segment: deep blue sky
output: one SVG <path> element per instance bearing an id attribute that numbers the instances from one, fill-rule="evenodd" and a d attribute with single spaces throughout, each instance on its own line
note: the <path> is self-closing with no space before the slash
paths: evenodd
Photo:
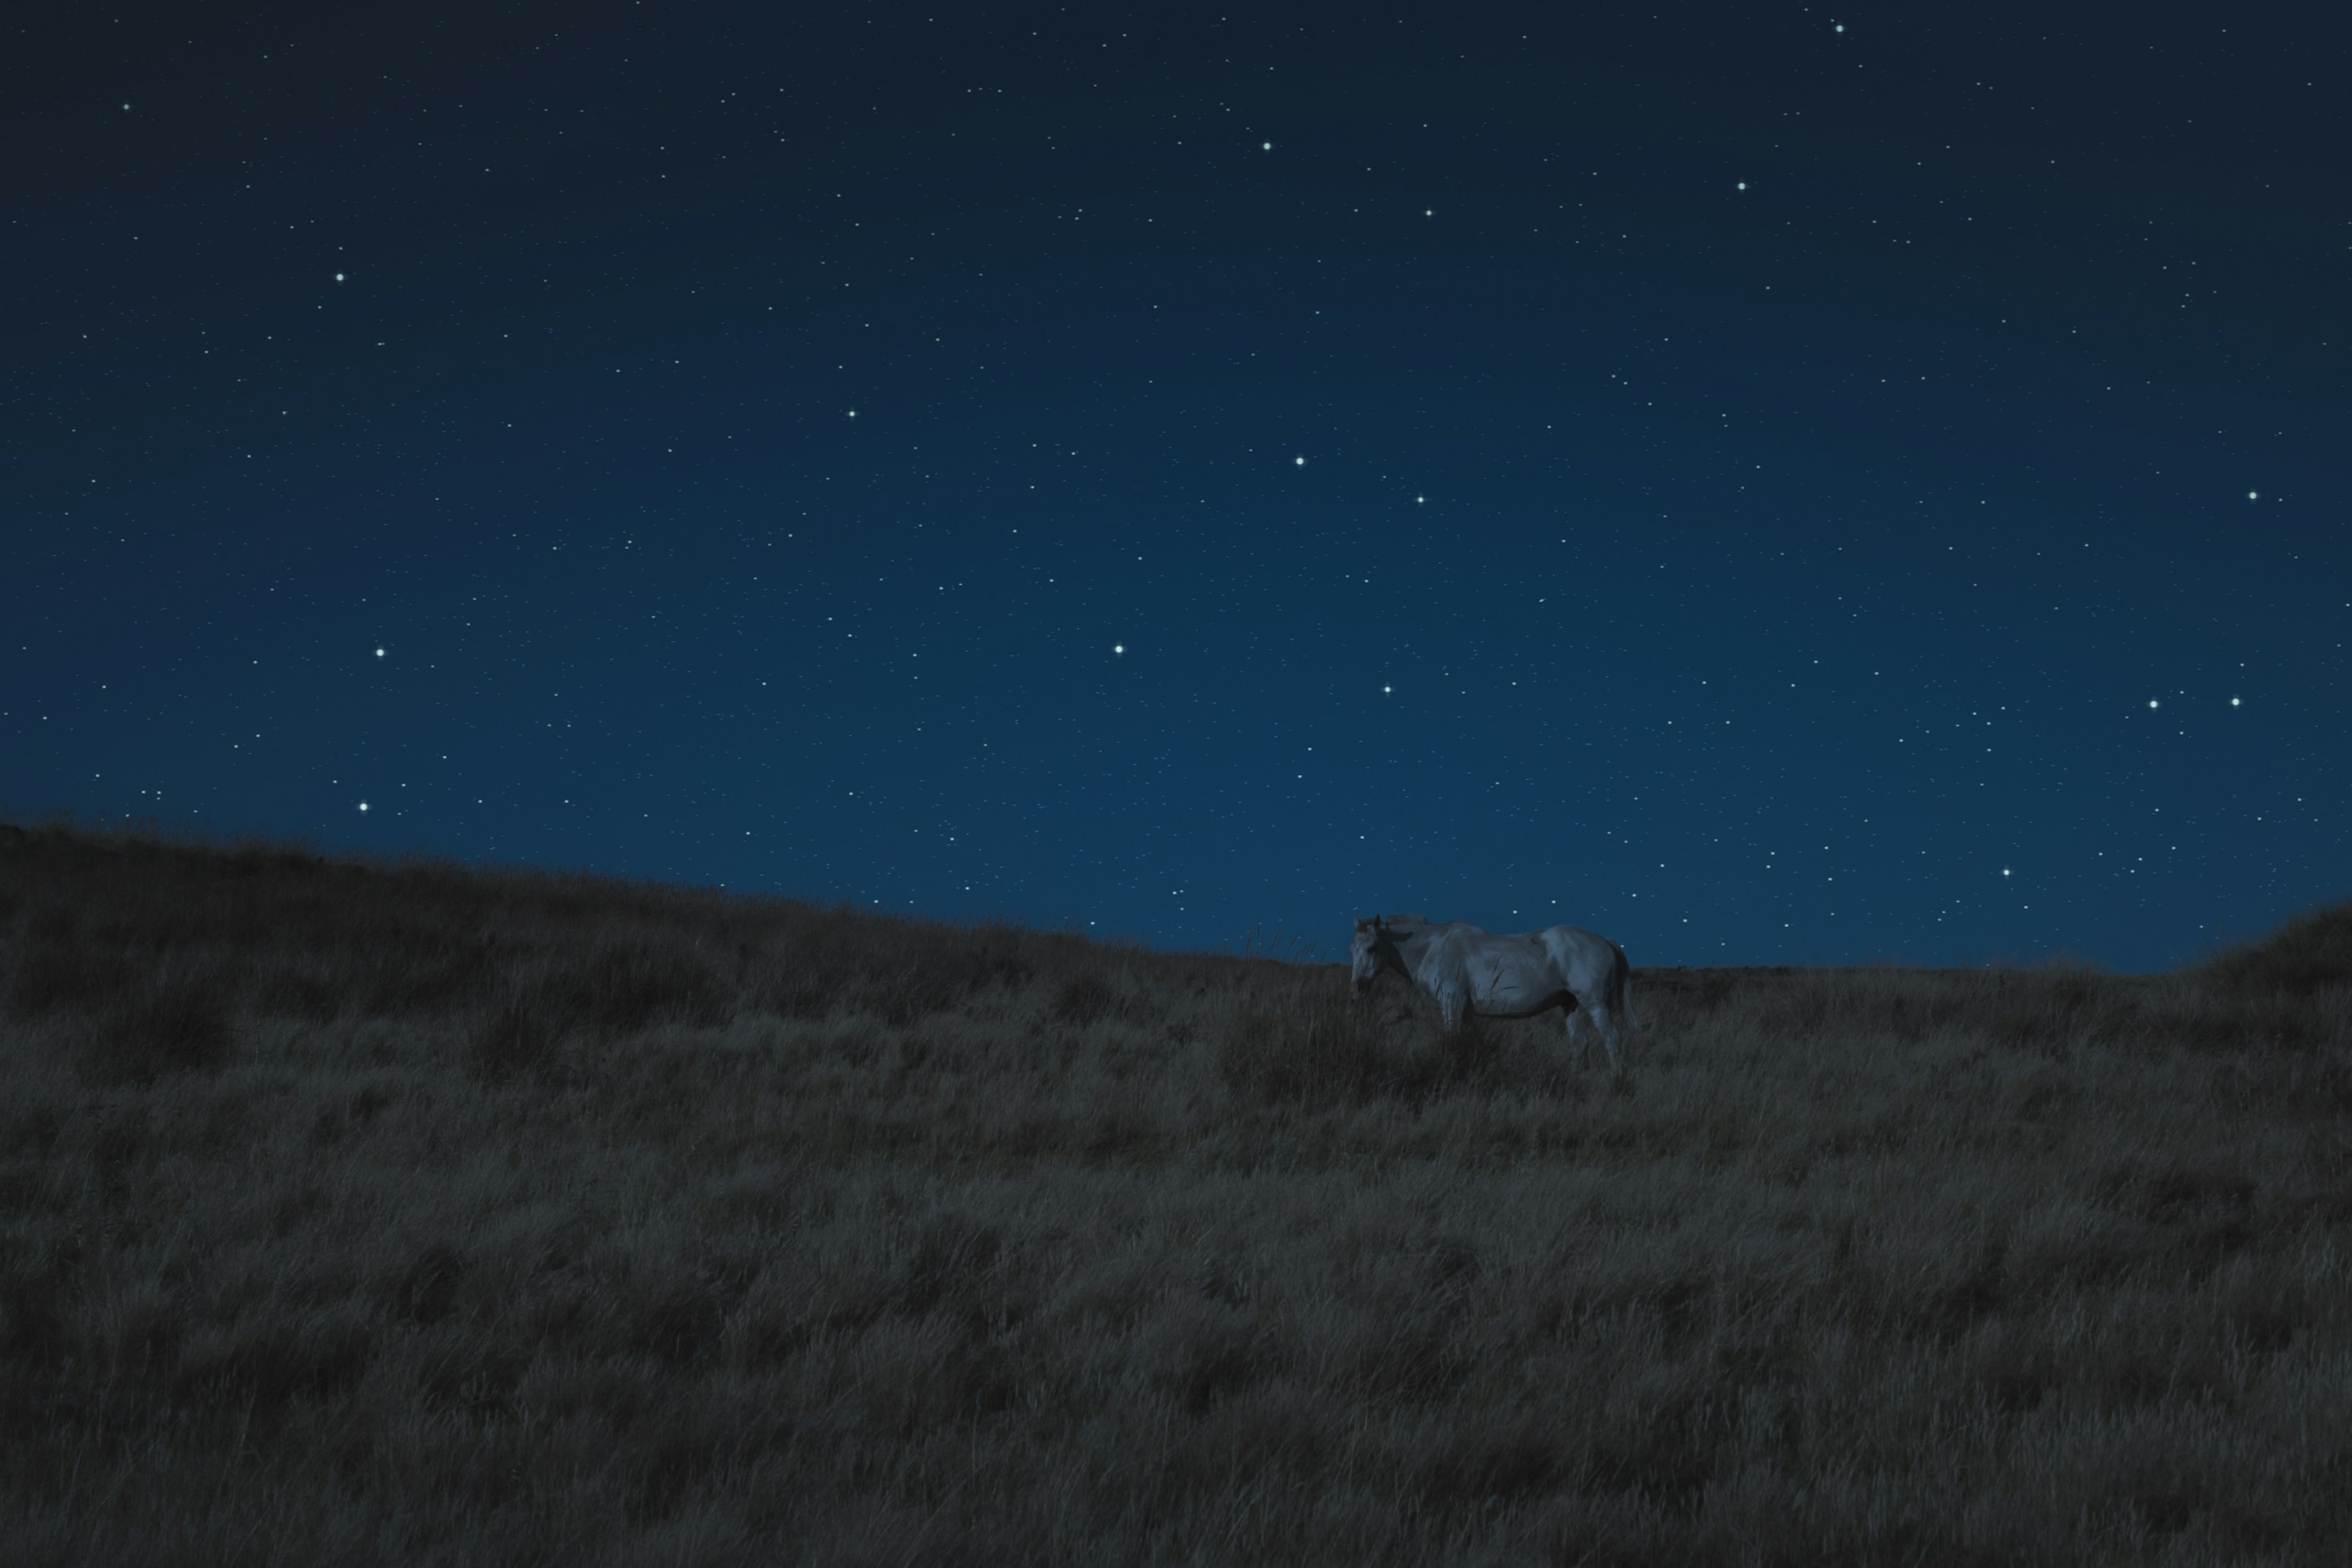
<path id="1" fill-rule="evenodd" d="M 1231 946 L 1253 928 L 1339 947 L 1351 912 L 1406 909 L 1508 929 L 1569 920 L 1618 937 L 1638 963 L 2086 957 L 2151 969 L 2352 890 L 2343 638 L 2351 610 L 2347 25 L 1997 1 L 1967 6 L 1240 7 L 1227 19 L 1101 5 L 669 5 L 89 8 L 0 33 L 0 808 L 704 882 L 955 918 L 1001 916 L 1172 946 Z"/>

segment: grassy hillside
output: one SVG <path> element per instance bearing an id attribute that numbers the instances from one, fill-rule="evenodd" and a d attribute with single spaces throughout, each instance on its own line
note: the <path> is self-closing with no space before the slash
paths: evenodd
<path id="1" fill-rule="evenodd" d="M 1444 1037 L 1395 983 L 1352 1008 L 1339 969 L 1145 952 L 1023 931 L 954 929 L 641 885 L 0 831 L 0 1562 L 46 1563 L 2075 1563 L 2341 1562 L 2352 1507 L 2352 916 L 2338 909 L 2176 977 L 2013 971 L 1636 971 L 1639 1036 L 1629 1089 L 1569 1059 L 1555 1020 Z"/>

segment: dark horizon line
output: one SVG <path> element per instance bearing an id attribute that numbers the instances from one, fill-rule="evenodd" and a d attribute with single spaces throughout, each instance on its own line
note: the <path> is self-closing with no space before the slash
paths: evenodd
<path id="1" fill-rule="evenodd" d="M 324 849 L 302 836 L 277 836 L 248 829 L 221 837 L 197 824 L 126 816 L 121 825 L 81 820 L 61 807 L 33 817 L 0 811 L 0 853 L 45 837 L 65 837 L 87 847 L 112 850 L 109 838 L 121 845 L 200 854 L 268 853 L 362 871 L 435 870 L 472 877 L 565 879 L 686 895 L 799 905 L 811 910 L 949 929 L 1007 928 L 1040 936 L 1068 937 L 1102 947 L 1133 949 L 1155 956 L 1207 956 L 1336 968 L 1345 958 L 1327 959 L 1303 937 L 1265 936 L 1258 925 L 1247 926 L 1233 948 L 1159 947 L 1142 940 L 1094 931 L 1074 924 L 1045 927 L 1005 915 L 959 917 L 859 902 L 845 894 L 832 900 L 715 883 L 662 879 L 583 866 L 479 860 L 427 849 L 381 851 Z M 1634 973 L 1790 974 L 1831 972 L 1981 973 L 1989 971 L 2077 971 L 2120 978 L 2160 978 L 2196 970 L 2232 947 L 2258 946 L 2297 922 L 2335 908 L 2352 909 L 2349 898 L 2287 911 L 2277 922 L 2231 944 L 2218 930 L 2209 950 L 2158 970 L 2119 970 L 2061 947 L 2034 957 L 1999 953 L 1947 963 L 1919 962 L 1892 955 L 1840 963 L 1633 963 Z"/>

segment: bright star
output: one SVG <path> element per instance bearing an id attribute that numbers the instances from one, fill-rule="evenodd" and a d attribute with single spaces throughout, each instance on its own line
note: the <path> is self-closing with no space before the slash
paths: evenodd
<path id="1" fill-rule="evenodd" d="M 2251 489 L 2247 493 L 2247 499 L 2251 501 L 2258 499 L 2258 492 Z"/>
<path id="2" fill-rule="evenodd" d="M 1425 504 L 1425 495 L 1416 495 L 1416 504 Z"/>
<path id="3" fill-rule="evenodd" d="M 2159 705 L 2158 700 L 2150 700 L 2147 704 L 2148 708 L 2152 710 L 2158 709 Z"/>
<path id="4" fill-rule="evenodd" d="M 1383 684 L 1383 694 L 1392 693 L 1392 686 Z"/>
<path id="5" fill-rule="evenodd" d="M 853 408 L 847 411 L 847 417 L 853 418 L 856 417 L 856 411 Z"/>
<path id="6" fill-rule="evenodd" d="M 1270 152 L 1272 144 L 1270 141 L 1262 142 L 1262 150 Z"/>
<path id="7" fill-rule="evenodd" d="M 1124 644 L 1114 644 L 1114 655 L 1124 657 Z"/>
<path id="8" fill-rule="evenodd" d="M 1742 181 L 1737 183 L 1737 190 L 1745 191 L 1748 187 L 1746 182 Z"/>
<path id="9" fill-rule="evenodd" d="M 2234 707 L 2241 705 L 2241 699 L 2233 696 L 2231 700 L 2231 705 Z"/>
<path id="10" fill-rule="evenodd" d="M 386 650 L 380 647 L 374 649 L 374 656 L 380 658 L 385 658 Z"/>
<path id="11" fill-rule="evenodd" d="M 345 274 L 339 271 L 334 276 L 334 280 L 340 283 L 345 280 Z"/>
<path id="12" fill-rule="evenodd" d="M 2011 875 L 2011 868 L 2004 868 L 2001 874 L 2006 878 Z"/>
<path id="13" fill-rule="evenodd" d="M 1298 456 L 1294 458 L 1294 465 L 1303 467 L 1306 461 L 1304 456 Z"/>
<path id="14" fill-rule="evenodd" d="M 358 810 L 363 814 L 369 810 L 369 805 L 367 802 L 363 801 L 358 803 Z"/>

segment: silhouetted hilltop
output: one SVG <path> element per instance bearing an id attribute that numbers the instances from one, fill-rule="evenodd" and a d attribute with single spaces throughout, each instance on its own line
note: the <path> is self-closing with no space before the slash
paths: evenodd
<path id="1" fill-rule="evenodd" d="M 47 827 L 0 834 L 0 928 L 22 910 L 26 924 L 2 977 L 7 1008 L 19 1018 L 162 1006 L 177 1020 L 219 1019 L 233 1012 L 325 1022 L 342 1016 L 471 1019 L 476 1065 L 524 1066 L 572 1035 L 607 1040 L 665 1024 L 710 1026 L 742 1013 L 793 1018 L 844 1010 L 900 1024 L 943 1010 L 992 985 L 1020 987 L 1146 956 L 1084 937 L 997 925 L 962 927 L 789 900 L 572 873 L 476 868 L 439 860 L 329 858 L 300 847 L 244 842 L 226 847 Z M 224 1027 L 188 1023 L 152 1047 L 171 1056 L 170 1040 L 220 1042 Z"/>
<path id="2" fill-rule="evenodd" d="M 2326 906 L 2296 917 L 2271 934 L 2231 946 L 2196 968 L 2202 980 L 2237 994 L 2273 991 L 2303 997 L 2329 987 L 2352 987 L 2352 901 Z"/>
<path id="3" fill-rule="evenodd" d="M 196 1061 L 224 1058 L 231 1015 L 327 1020 L 355 1016 L 462 1022 L 473 1064 L 492 1075 L 539 1060 L 570 1037 L 608 1041 L 665 1025 L 712 1027 L 737 1017 L 868 1016 L 895 1026 L 958 1008 L 985 991 L 1040 994 L 1050 1015 L 1066 1020 L 1150 1012 L 1163 986 L 1183 995 L 1273 971 L 1297 977 L 1331 970 L 1213 954 L 1170 953 L 1002 923 L 962 926 L 803 901 L 583 874 L 475 867 L 424 858 L 328 858 L 299 845 L 176 841 L 155 834 L 0 824 L 0 1004 L 17 1019 L 84 1014 L 95 1034 L 151 1040 L 116 1064 L 136 1077 L 179 1052 Z M 2333 1016 L 2303 1004 L 2327 987 L 2352 984 L 2352 903 L 2320 910 L 2169 976 L 2113 976 L 2065 963 L 2018 968 L 1636 966 L 1635 1014 L 1669 1030 L 1734 1008 L 1770 1029 L 1875 1029 L 1911 1042 L 1948 1028 L 1990 1027 L 2006 1039 L 2165 1038 L 2211 1049 L 2240 1043 L 2315 1045 Z M 1385 996 L 1391 1020 L 1413 1010 L 1419 997 L 1397 981 Z M 1532 1026 L 1486 1025 L 1514 1038 Z"/>

